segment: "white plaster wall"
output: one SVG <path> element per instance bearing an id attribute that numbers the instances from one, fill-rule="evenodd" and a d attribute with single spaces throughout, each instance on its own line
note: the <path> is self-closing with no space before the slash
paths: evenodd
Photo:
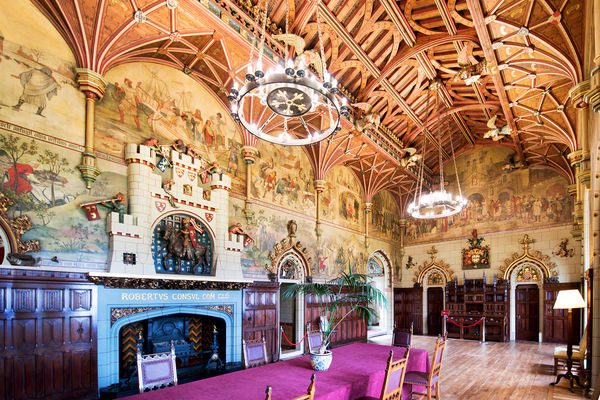
<path id="1" fill-rule="evenodd" d="M 467 237 L 455 240 L 433 243 L 405 246 L 404 264 L 408 256 L 412 256 L 417 266 L 408 270 L 404 269 L 401 282 L 396 283 L 396 287 L 413 287 L 416 269 L 425 262 L 430 260 L 430 255 L 426 252 L 434 245 L 438 251 L 435 258 L 445 261 L 450 267 L 458 278 L 459 284 L 462 284 L 464 275 L 468 279 L 480 279 L 484 272 L 489 283 L 498 274 L 506 259 L 511 257 L 513 253 L 523 254 L 523 247 L 519 242 L 526 233 L 535 240 L 530 246 L 530 254 L 538 251 L 547 256 L 556 264 L 560 282 L 572 282 L 579 281 L 583 273 L 583 267 L 581 263 L 581 248 L 580 243 L 571 238 L 570 231 L 571 225 L 563 225 L 533 230 L 526 230 L 480 235 L 490 247 L 490 269 L 462 271 L 462 249 L 468 246 Z M 574 256 L 565 258 L 554 256 L 552 252 L 562 238 L 570 238 L 568 247 L 574 249 Z"/>

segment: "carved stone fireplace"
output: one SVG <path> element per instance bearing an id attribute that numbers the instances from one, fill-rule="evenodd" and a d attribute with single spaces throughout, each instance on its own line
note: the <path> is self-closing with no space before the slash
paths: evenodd
<path id="1" fill-rule="evenodd" d="M 145 330 L 143 335 L 157 335 L 158 348 L 150 347 L 152 343 L 145 341 L 146 351 L 160 350 L 160 342 L 170 334 L 183 336 L 179 339 L 190 343 L 180 342 L 182 358 L 190 355 L 182 349 L 189 344 L 193 345 L 193 337 L 189 338 L 190 324 L 196 324 L 200 321 L 216 325 L 218 330 L 219 351 L 222 361 L 228 365 L 241 362 L 241 338 L 242 290 L 184 290 L 132 289 L 112 288 L 100 286 L 98 292 L 98 354 L 99 388 L 105 387 L 119 382 L 122 365 L 121 358 L 123 351 L 123 335 L 132 335 L 138 322 Z M 147 326 L 152 324 L 151 333 Z M 178 333 L 172 333 L 177 329 L 182 331 Z"/>

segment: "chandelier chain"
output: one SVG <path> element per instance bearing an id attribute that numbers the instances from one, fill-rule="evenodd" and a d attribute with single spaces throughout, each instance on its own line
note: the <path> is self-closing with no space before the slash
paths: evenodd
<path id="1" fill-rule="evenodd" d="M 437 124 L 437 138 L 439 150 L 438 153 L 438 157 L 440 176 L 440 191 L 445 191 L 444 176 L 443 158 L 441 148 L 442 144 L 441 137 L 442 123 L 441 118 L 441 114 L 439 108 L 439 103 L 440 101 L 439 96 L 436 91 L 436 102 Z"/>
<path id="2" fill-rule="evenodd" d="M 261 40 L 259 49 L 259 53 L 258 62 L 262 64 L 262 59 L 264 51 L 264 47 L 266 38 L 266 23 L 268 11 L 268 6 L 269 2 L 268 0 L 264 0 L 264 10 L 261 29 Z"/>
<path id="3" fill-rule="evenodd" d="M 316 6 L 316 14 L 317 28 L 320 50 L 320 54 L 322 65 L 322 71 L 317 71 L 322 74 L 323 79 L 326 79 L 325 74 L 327 70 L 326 65 L 326 60 L 324 50 L 324 45 L 323 41 L 321 24 L 319 7 L 322 0 L 318 0 Z"/>
<path id="4" fill-rule="evenodd" d="M 459 196 L 462 197 L 462 193 L 460 181 L 458 177 L 458 172 L 457 167 L 455 154 L 453 145 L 452 134 L 449 129 L 448 130 L 450 137 L 451 152 L 454 166 L 457 183 L 458 188 Z M 448 125 L 449 127 L 449 123 L 448 121 Z"/>

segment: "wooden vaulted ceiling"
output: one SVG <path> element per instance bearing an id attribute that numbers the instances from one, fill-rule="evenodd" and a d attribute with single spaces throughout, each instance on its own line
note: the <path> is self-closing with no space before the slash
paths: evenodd
<path id="1" fill-rule="evenodd" d="M 352 169 L 360 182 L 367 202 L 378 191 L 387 189 L 403 204 L 414 185 L 416 175 L 402 167 L 403 148 L 414 147 L 421 151 L 424 141 L 426 170 L 432 174 L 439 168 L 437 148 L 441 146 L 444 162 L 452 159 L 452 146 L 457 155 L 481 146 L 501 145 L 513 148 L 524 167 L 547 167 L 557 170 L 572 183 L 573 173 L 566 155 L 577 149 L 575 108 L 568 97 L 569 90 L 581 80 L 584 42 L 584 0 L 358 0 L 269 0 L 268 31 L 272 34 L 285 31 L 286 6 L 290 11 L 290 32 L 304 37 L 307 49 L 319 49 L 315 12 L 317 8 L 321 16 L 327 69 L 339 81 L 343 91 L 352 101 L 369 103 L 382 120 L 379 131 L 357 136 L 350 121 L 345 122 L 343 132 L 332 139 L 306 149 L 317 179 L 322 179 L 333 166 L 343 164 Z M 233 79 L 243 79 L 248 61 L 250 42 L 259 32 L 256 22 L 257 0 L 33 0 L 63 35 L 73 50 L 79 65 L 103 74 L 113 66 L 133 61 L 152 61 L 180 69 L 212 90 L 224 100 Z M 470 65 L 487 61 L 487 73 L 470 85 L 454 78 L 461 68 L 457 59 L 466 52 Z M 426 95 L 431 79 L 442 80 L 439 96 L 445 119 L 433 115 L 434 101 Z M 487 122 L 495 116 L 496 127 L 508 126 L 511 133 L 497 142 L 483 137 L 489 129 Z M 266 55 L 276 61 L 283 56 L 284 45 L 268 36 Z M 141 23 L 134 21 L 134 11 L 143 10 L 147 20 Z M 446 131 L 438 142 L 437 129 L 439 122 Z"/>

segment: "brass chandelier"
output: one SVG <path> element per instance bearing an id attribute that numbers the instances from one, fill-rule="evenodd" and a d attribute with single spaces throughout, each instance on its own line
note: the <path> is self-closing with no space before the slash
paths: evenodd
<path id="1" fill-rule="evenodd" d="M 348 115 L 349 109 L 346 98 L 338 99 L 337 81 L 327 73 L 318 3 L 316 9 L 316 18 L 320 50 L 320 54 L 311 50 L 311 60 L 307 60 L 307 52 L 303 51 L 304 39 L 288 32 L 289 14 L 286 1 L 286 35 L 278 35 L 280 40 L 285 42 L 285 57 L 283 65 L 279 64 L 265 72 L 263 63 L 265 44 L 268 0 L 263 0 L 264 8 L 262 13 L 257 13 L 257 18 L 262 18 L 261 32 L 257 50 L 252 46 L 245 83 L 240 89 L 235 81 L 227 99 L 231 102 L 231 116 L 246 130 L 258 138 L 273 143 L 290 146 L 315 144 L 333 135 L 340 130 L 341 117 Z M 291 58 L 288 43 L 295 41 L 303 43 L 295 46 L 296 58 Z M 309 72 L 307 61 L 311 61 L 318 75 Z"/>
<path id="2" fill-rule="evenodd" d="M 435 91 L 435 106 L 437 117 L 437 131 L 438 153 L 440 180 L 440 185 L 438 190 L 432 190 L 427 193 L 423 193 L 424 171 L 425 160 L 422 158 L 417 180 L 418 184 L 413 201 L 408 206 L 407 211 L 413 218 L 420 219 L 429 219 L 442 218 L 454 215 L 460 212 L 467 205 L 467 200 L 462 195 L 452 140 L 452 134 L 449 128 L 448 113 L 446 113 L 445 120 L 445 129 L 450 136 L 450 141 L 453 161 L 458 188 L 458 195 L 454 195 L 445 189 L 444 170 L 441 147 L 442 127 L 442 119 L 439 104 L 440 100 L 438 91 L 442 83 L 438 80 L 433 80 L 429 86 L 427 96 L 427 115 L 423 137 L 423 145 L 422 150 L 424 156 L 426 149 L 426 137 L 429 129 L 430 103 L 430 97 L 431 91 Z"/>

